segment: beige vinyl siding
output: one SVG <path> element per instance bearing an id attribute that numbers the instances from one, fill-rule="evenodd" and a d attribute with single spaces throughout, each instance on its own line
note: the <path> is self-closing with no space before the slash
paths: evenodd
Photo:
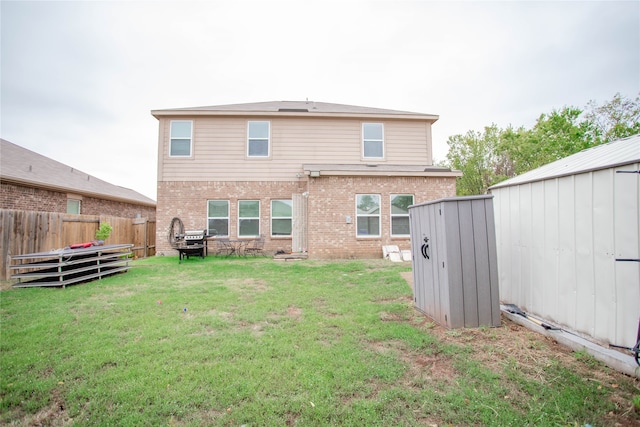
<path id="1" fill-rule="evenodd" d="M 329 118 L 270 117 L 271 129 L 270 158 L 248 158 L 246 154 L 247 134 L 247 121 L 265 119 L 258 117 L 193 117 L 193 155 L 189 158 L 169 157 L 169 124 L 172 118 L 161 118 L 160 123 L 160 163 L 158 167 L 159 181 L 286 181 L 295 180 L 297 174 L 302 172 L 302 164 L 309 163 L 355 164 L 360 163 L 384 163 L 397 165 L 410 164 L 431 164 L 430 147 L 430 123 L 425 121 L 403 120 L 368 120 Z M 362 138 L 361 131 L 363 122 L 383 123 L 385 132 L 385 159 L 362 159 Z"/>
<path id="2" fill-rule="evenodd" d="M 385 161 L 390 164 L 431 164 L 429 153 L 431 142 L 427 143 L 427 128 L 431 126 L 422 122 L 405 122 L 395 121 L 395 122 L 385 122 Z"/>

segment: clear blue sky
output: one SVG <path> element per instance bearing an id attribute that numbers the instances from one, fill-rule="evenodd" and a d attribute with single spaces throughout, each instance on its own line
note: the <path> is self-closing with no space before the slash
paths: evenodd
<path id="1" fill-rule="evenodd" d="M 203 2 L 137 1 L 123 2 L 1 2 L 1 137 L 110 182 L 131 188 L 155 199 L 157 159 L 157 120 L 149 114 L 152 109 L 280 100 L 310 100 L 430 113 L 441 116 L 433 129 L 435 158 L 441 160 L 447 153 L 447 137 L 491 125 L 532 126 L 539 114 L 569 105 L 583 107 L 592 99 L 601 104 L 619 93 L 632 99 L 640 93 L 640 2 L 518 2 L 352 1 L 253 1 L 232 0 Z"/>

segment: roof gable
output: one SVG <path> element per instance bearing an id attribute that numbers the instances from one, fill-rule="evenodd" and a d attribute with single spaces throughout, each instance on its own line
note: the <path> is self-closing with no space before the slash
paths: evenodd
<path id="1" fill-rule="evenodd" d="M 18 183 L 29 186 L 54 190 L 71 192 L 88 196 L 150 206 L 156 206 L 155 201 L 133 190 L 111 184 L 83 172 L 0 138 L 1 145 L 0 166 L 0 179 L 4 181 Z"/>

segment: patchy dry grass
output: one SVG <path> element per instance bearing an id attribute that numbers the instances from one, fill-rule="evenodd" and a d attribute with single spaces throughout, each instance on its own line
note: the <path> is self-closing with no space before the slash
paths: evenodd
<path id="1" fill-rule="evenodd" d="M 275 263 L 267 259 L 192 259 L 179 265 L 174 257 L 135 261 L 130 273 L 63 289 L 17 289 L 0 293 L 1 340 L 0 345 L 0 424 L 21 426 L 118 425 L 226 426 L 235 425 L 500 425 L 615 426 L 640 425 L 640 415 L 632 404 L 640 395 L 638 381 L 606 368 L 585 354 L 571 352 L 549 339 L 504 319 L 501 327 L 447 331 L 412 308 L 409 267 L 380 260 L 368 261 Z"/>

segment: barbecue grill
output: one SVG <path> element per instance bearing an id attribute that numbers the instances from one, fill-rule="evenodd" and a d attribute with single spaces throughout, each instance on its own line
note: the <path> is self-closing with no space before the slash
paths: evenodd
<path id="1" fill-rule="evenodd" d="M 211 236 L 207 234 L 207 230 L 187 230 L 185 231 L 183 222 L 178 218 L 176 217 L 172 219 L 169 228 L 168 239 L 172 248 L 178 250 L 180 263 L 186 256 L 187 260 L 191 256 L 199 256 L 203 259 L 207 254 L 207 238 Z"/>
<path id="2" fill-rule="evenodd" d="M 178 243 L 178 252 L 180 255 L 180 263 L 186 257 L 188 260 L 190 256 L 198 256 L 203 259 L 207 254 L 207 243 L 205 240 L 207 237 L 207 230 L 186 230 L 182 236 L 182 242 Z"/>
<path id="3" fill-rule="evenodd" d="M 184 240 L 187 245 L 203 244 L 206 237 L 206 230 L 187 230 L 184 234 Z"/>
<path id="4" fill-rule="evenodd" d="M 187 260 L 191 256 L 197 256 L 204 258 L 207 254 L 207 247 L 206 238 L 210 236 L 206 235 L 206 230 L 186 230 L 184 234 L 175 236 L 177 245 L 176 248 L 179 252 L 179 259 L 180 263 L 186 256 Z"/>

